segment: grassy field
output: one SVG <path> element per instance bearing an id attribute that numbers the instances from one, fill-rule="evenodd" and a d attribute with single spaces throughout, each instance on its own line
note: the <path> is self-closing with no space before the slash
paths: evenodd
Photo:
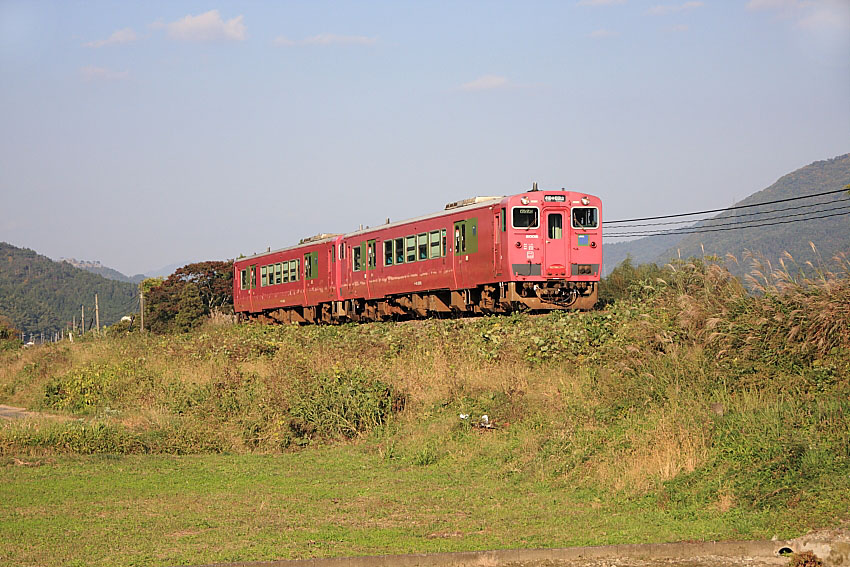
<path id="1" fill-rule="evenodd" d="M 176 336 L 121 335 L 35 349 L 0 351 L 0 402 L 58 415 L 0 425 L 0 565 L 145 565 L 346 555 L 663 541 L 792 537 L 814 528 L 840 525 L 850 520 L 850 275 L 847 263 L 807 281 L 784 270 L 764 274 L 760 295 L 749 295 L 718 266 L 695 262 L 656 272 L 638 271 L 619 283 L 615 301 L 597 312 L 322 327 L 215 326 Z M 477 426 L 485 413 L 494 428 Z"/>

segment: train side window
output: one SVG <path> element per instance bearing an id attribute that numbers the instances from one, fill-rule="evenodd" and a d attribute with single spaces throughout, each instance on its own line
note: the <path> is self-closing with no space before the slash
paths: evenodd
<path id="1" fill-rule="evenodd" d="M 406 262 L 416 262 L 416 235 L 405 236 Z"/>
<path id="2" fill-rule="evenodd" d="M 441 229 L 441 253 L 442 257 L 445 257 L 447 252 L 447 233 L 446 229 Z"/>
<path id="3" fill-rule="evenodd" d="M 297 273 L 297 268 L 298 268 L 296 260 L 289 260 L 289 282 L 294 282 L 298 280 Z"/>
<path id="4" fill-rule="evenodd" d="M 389 266 L 393 265 L 394 258 L 393 249 L 393 240 L 385 240 L 383 243 L 384 248 L 385 266 Z"/>
<path id="5" fill-rule="evenodd" d="M 339 248 L 339 258 L 340 260 L 344 260 L 345 258 L 345 250 L 346 248 L 344 244 L 341 244 Z"/>
<path id="6" fill-rule="evenodd" d="M 336 249 L 335 245 L 331 245 L 330 254 L 331 263 L 335 263 L 336 261 Z"/>
<path id="7" fill-rule="evenodd" d="M 250 283 L 250 289 L 255 289 L 257 284 L 257 274 L 256 265 L 252 265 L 249 267 Z"/>
<path id="8" fill-rule="evenodd" d="M 404 263 L 404 238 L 397 238 L 394 242 L 396 264 L 400 264 Z"/>
<path id="9" fill-rule="evenodd" d="M 295 281 L 299 280 L 301 276 L 301 272 L 300 259 L 296 259 L 295 261 L 294 259 L 295 265 Z"/>
<path id="10" fill-rule="evenodd" d="M 284 283 L 288 283 L 289 281 L 289 262 L 288 261 L 282 263 L 282 282 Z"/>
<path id="11" fill-rule="evenodd" d="M 582 229 L 592 229 L 598 227 L 598 208 L 594 207 L 576 207 L 572 209 L 571 219 L 572 217 L 572 227 Z"/>
<path id="12" fill-rule="evenodd" d="M 268 268 L 268 266 L 262 266 L 261 269 L 261 287 L 263 287 L 267 286 L 268 278 L 267 274 Z"/>
<path id="13" fill-rule="evenodd" d="M 429 234 L 429 257 L 433 259 L 434 258 L 439 258 L 441 254 L 440 237 L 440 231 L 439 230 L 435 231 L 431 231 Z"/>
<path id="14" fill-rule="evenodd" d="M 507 219 L 506 208 L 502 207 L 504 208 L 501 208 L 501 230 L 502 232 L 506 232 L 507 224 Z"/>
<path id="15" fill-rule="evenodd" d="M 369 270 L 375 269 L 377 265 L 377 259 L 376 240 L 369 240 L 367 243 L 367 265 Z"/>
<path id="16" fill-rule="evenodd" d="M 539 224 L 539 211 L 537 207 L 514 207 L 512 213 L 512 220 L 513 228 L 524 229 L 538 228 Z"/>
<path id="17" fill-rule="evenodd" d="M 417 241 L 418 245 L 418 260 L 426 260 L 428 257 L 428 233 L 422 233 L 418 235 Z"/>
<path id="18" fill-rule="evenodd" d="M 353 271 L 356 272 L 361 270 L 361 246 L 356 246 L 352 248 L 352 263 Z"/>
<path id="19" fill-rule="evenodd" d="M 248 276 L 247 271 L 248 270 L 244 269 L 240 271 L 240 284 L 241 290 L 245 290 L 248 289 Z"/>
<path id="20" fill-rule="evenodd" d="M 454 254 L 458 254 L 462 253 L 461 240 L 461 227 L 463 223 L 455 223 L 455 239 Z"/>
<path id="21" fill-rule="evenodd" d="M 553 239 L 561 239 L 563 230 L 563 219 L 562 214 L 558 213 L 553 213 L 548 215 L 548 238 Z"/>
<path id="22" fill-rule="evenodd" d="M 282 264 L 278 262 L 275 266 L 275 284 L 279 284 L 282 283 Z"/>

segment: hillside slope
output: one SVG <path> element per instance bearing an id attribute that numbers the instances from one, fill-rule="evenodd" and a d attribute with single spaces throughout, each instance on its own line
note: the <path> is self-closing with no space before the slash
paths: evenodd
<path id="1" fill-rule="evenodd" d="M 746 251 L 762 255 L 775 265 L 786 250 L 800 265 L 809 260 L 817 266 L 821 259 L 829 261 L 837 252 L 850 252 L 850 217 L 845 215 L 784 224 L 687 235 L 655 258 L 655 263 L 667 263 L 671 258 L 701 256 L 704 248 L 706 254 L 715 254 L 722 257 L 730 253 L 741 261 Z M 750 196 L 735 205 L 748 205 L 840 189 L 850 183 L 850 153 L 828 160 L 815 162 L 782 177 L 771 186 Z M 794 202 L 753 207 L 744 211 L 729 211 L 697 225 L 705 227 L 738 220 L 744 221 L 762 216 L 731 219 L 733 215 L 742 213 L 768 213 L 793 206 L 796 202 L 802 205 L 822 203 L 828 206 L 779 211 L 767 216 L 782 220 L 806 219 L 806 216 L 787 216 L 811 211 L 811 216 L 828 215 L 828 209 L 847 205 L 848 194 L 843 193 Z M 750 269 L 745 261 L 729 267 L 738 276 Z M 810 242 L 816 246 L 817 254 L 811 249 Z"/>
<path id="2" fill-rule="evenodd" d="M 674 234 L 648 237 L 605 245 L 605 268 L 607 274 L 628 256 L 637 264 L 653 262 L 662 265 L 674 258 L 716 254 L 723 257 L 731 253 L 741 262 L 746 251 L 762 255 L 774 264 L 786 250 L 801 264 L 809 260 L 816 264 L 818 260 L 809 243 L 814 243 L 820 256 L 827 261 L 839 251 L 850 251 L 850 222 L 847 215 L 810 221 L 694 234 Z M 850 184 L 850 153 L 827 160 L 815 162 L 786 175 L 767 188 L 753 194 L 735 205 L 747 205 L 812 194 L 838 189 Z M 784 216 L 810 211 L 824 211 L 828 208 L 849 204 L 836 202 L 849 197 L 843 193 L 808 200 L 802 200 L 798 204 L 825 203 L 822 207 L 778 211 L 793 206 L 793 202 L 726 212 L 696 224 L 696 228 L 708 228 L 713 225 L 776 216 L 775 221 L 805 218 Z M 728 266 L 738 276 L 749 271 L 750 265 L 746 262 Z M 763 213 L 757 216 L 732 217 L 742 213 Z M 827 214 L 812 212 L 812 215 Z"/>
<path id="3" fill-rule="evenodd" d="M 81 305 L 85 305 L 87 322 L 94 317 L 94 295 L 98 295 L 101 325 L 109 325 L 134 309 L 137 290 L 133 284 L 111 280 L 75 267 L 65 262 L 56 262 L 31 250 L 19 248 L 0 241 L 0 313 L 9 319 L 18 328 L 27 333 L 43 332 L 48 335 L 66 328 L 67 324 L 75 318 L 79 321 Z"/>

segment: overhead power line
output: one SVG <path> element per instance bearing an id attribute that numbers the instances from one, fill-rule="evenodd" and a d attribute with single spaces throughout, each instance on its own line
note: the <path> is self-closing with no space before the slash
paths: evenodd
<path id="1" fill-rule="evenodd" d="M 788 198 L 751 204 L 734 206 L 720 209 L 707 210 L 685 213 L 639 218 L 625 219 L 603 222 L 603 225 L 642 221 L 663 219 L 714 213 L 773 204 L 794 201 L 839 193 L 849 191 L 845 188 L 808 195 Z"/>
<path id="2" fill-rule="evenodd" d="M 735 226 L 739 228 L 746 228 L 749 222 L 750 223 L 772 220 L 779 218 L 783 219 L 793 217 L 807 216 L 807 219 L 799 219 L 802 220 L 807 220 L 811 218 L 819 218 L 811 216 L 813 213 L 831 212 L 850 209 L 850 206 L 842 206 L 818 211 L 806 212 L 776 216 L 767 216 L 747 221 L 741 221 L 724 223 L 720 223 L 703 226 L 685 227 L 675 229 L 663 230 L 627 231 L 631 235 L 642 234 L 655 234 L 659 233 L 666 234 L 679 234 L 688 229 L 700 230 L 723 226 Z M 626 233 L 613 233 L 606 235 L 611 237 L 618 236 Z M 725 217 L 715 220 L 725 220 L 733 217 Z M 651 225 L 631 225 L 634 226 L 653 226 Z M 768 214 L 766 213 L 755 213 L 758 214 Z M 623 227 L 615 227 L 618 229 Z M 841 201 L 848 201 L 849 199 Z"/>
<path id="3" fill-rule="evenodd" d="M 825 215 L 813 216 L 803 219 L 799 219 L 779 221 L 764 223 L 741 224 L 736 226 L 724 228 L 697 228 L 693 230 L 683 230 L 661 231 L 655 233 L 647 234 L 627 233 L 608 235 L 603 235 L 604 238 L 608 238 L 638 236 L 648 237 L 649 236 L 676 235 L 735 230 L 782 224 L 786 224 L 796 222 L 801 222 L 850 214 L 850 210 L 845 212 L 835 213 Z"/>
<path id="4" fill-rule="evenodd" d="M 787 207 L 776 208 L 769 211 L 736 214 L 720 217 L 713 217 L 708 219 L 671 221 L 666 222 L 635 224 L 623 225 L 612 227 L 615 231 L 623 228 L 642 227 L 649 227 L 667 225 L 686 224 L 698 222 L 711 222 L 729 219 L 763 215 L 790 210 L 796 210 L 821 206 L 850 201 L 850 197 L 845 199 L 838 199 L 831 201 Z M 754 220 L 763 220 L 761 219 L 751 219 Z"/>

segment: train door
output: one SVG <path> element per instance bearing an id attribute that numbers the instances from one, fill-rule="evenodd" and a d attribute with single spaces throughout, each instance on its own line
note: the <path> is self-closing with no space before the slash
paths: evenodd
<path id="1" fill-rule="evenodd" d="M 501 276 L 503 263 L 502 250 L 502 244 L 503 228 L 505 225 L 505 209 L 503 208 L 499 211 L 497 211 L 494 217 L 493 230 L 494 255 L 493 260 L 494 264 L 493 275 L 497 278 Z"/>
<path id="2" fill-rule="evenodd" d="M 568 264 L 568 239 L 564 229 L 565 225 L 565 209 L 551 210 L 544 210 L 546 221 L 546 233 L 544 241 L 543 260 L 544 265 L 541 273 L 545 276 L 566 276 L 566 267 Z"/>

